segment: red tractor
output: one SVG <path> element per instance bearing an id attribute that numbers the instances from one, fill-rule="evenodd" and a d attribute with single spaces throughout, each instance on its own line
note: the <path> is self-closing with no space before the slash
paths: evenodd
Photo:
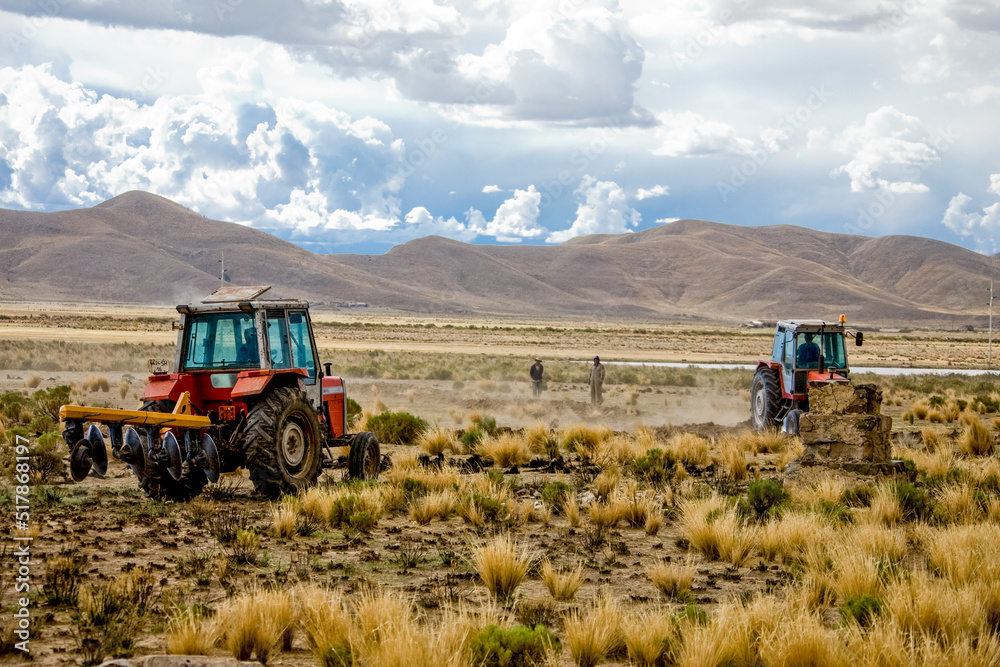
<path id="1" fill-rule="evenodd" d="M 844 336 L 854 337 L 856 346 L 863 345 L 863 332 L 849 333 L 845 328 L 846 317 L 842 316 L 837 324 L 820 320 L 791 320 L 778 322 L 773 343 L 771 359 L 759 361 L 751 386 L 751 424 L 757 430 L 774 430 L 781 427 L 787 432 L 798 434 L 798 415 L 808 410 L 808 391 L 809 387 L 850 381 Z"/>
<path id="2" fill-rule="evenodd" d="M 381 465 L 380 445 L 371 432 L 348 434 L 345 382 L 331 375 L 329 362 L 321 368 L 306 301 L 260 298 L 269 286 L 222 288 L 198 304 L 176 306 L 180 316 L 179 332 L 172 369 L 165 362 L 150 375 L 140 411 L 118 410 L 65 405 L 59 413 L 66 426 L 63 435 L 71 451 L 71 474 L 77 482 L 92 472 L 102 477 L 108 468 L 103 434 L 95 422 L 107 425 L 113 456 L 129 465 L 146 494 L 157 499 L 187 500 L 199 494 L 208 481 L 216 482 L 220 473 L 246 468 L 257 492 L 272 498 L 314 485 L 322 468 L 336 465 L 330 448 L 349 446 L 348 473 L 351 478 L 376 479 Z"/>

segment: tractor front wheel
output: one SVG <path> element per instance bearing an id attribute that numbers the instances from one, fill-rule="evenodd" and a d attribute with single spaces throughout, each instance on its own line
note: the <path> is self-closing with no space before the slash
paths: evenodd
<path id="1" fill-rule="evenodd" d="M 204 470 L 187 465 L 186 470 L 179 480 L 174 480 L 165 468 L 159 466 L 150 459 L 146 450 L 145 438 L 143 438 L 142 454 L 145 458 L 145 465 L 140 473 L 138 467 L 131 467 L 138 479 L 140 488 L 151 498 L 162 501 L 171 500 L 183 502 L 190 500 L 200 494 L 208 481 Z M 169 400 L 157 400 L 146 403 L 140 409 L 144 411 L 169 413 L 173 411 L 175 403 Z"/>
<path id="2" fill-rule="evenodd" d="M 780 407 L 781 396 L 778 377 L 774 370 L 767 368 L 759 368 L 754 376 L 751 388 L 751 424 L 754 429 L 760 431 L 768 430 L 772 431 L 777 430 L 778 424 L 776 420 Z"/>
<path id="3" fill-rule="evenodd" d="M 353 436 L 350 445 L 348 465 L 348 474 L 351 479 L 372 480 L 377 479 L 379 472 L 381 461 L 380 445 L 374 433 L 368 432 L 361 432 Z"/>
<path id="4" fill-rule="evenodd" d="M 257 492 L 270 498 L 276 498 L 285 493 L 294 493 L 315 483 L 321 471 L 321 439 L 319 423 L 314 410 L 301 390 L 285 387 L 279 387 L 269 392 L 250 408 L 247 416 L 246 439 L 246 464 L 250 471 L 250 478 Z"/>

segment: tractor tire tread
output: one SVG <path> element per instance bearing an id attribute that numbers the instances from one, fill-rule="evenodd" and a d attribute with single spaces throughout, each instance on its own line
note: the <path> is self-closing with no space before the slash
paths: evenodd
<path id="1" fill-rule="evenodd" d="M 321 471 L 321 438 L 318 420 L 305 395 L 301 390 L 289 387 L 278 387 L 269 391 L 248 409 L 245 436 L 246 467 L 250 470 L 250 479 L 258 493 L 270 498 L 276 498 L 285 493 L 294 493 L 315 482 Z M 313 448 L 312 463 L 301 480 L 289 480 L 281 471 L 278 459 L 278 434 L 282 415 L 299 404 L 304 408 L 301 412 L 309 415 L 307 428 L 313 432 Z"/>

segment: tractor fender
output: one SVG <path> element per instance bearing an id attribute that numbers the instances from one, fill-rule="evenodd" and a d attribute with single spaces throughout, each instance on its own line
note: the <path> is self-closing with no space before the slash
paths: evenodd
<path id="1" fill-rule="evenodd" d="M 244 371 L 239 373 L 231 394 L 233 398 L 259 395 L 272 386 L 283 386 L 300 387 L 300 378 L 309 376 L 303 369 L 273 369 Z"/>
<path id="2" fill-rule="evenodd" d="M 170 400 L 176 402 L 185 391 L 191 392 L 195 389 L 192 375 L 184 373 L 162 374 L 149 376 L 147 383 L 142 396 L 142 401 L 146 403 L 158 400 Z"/>

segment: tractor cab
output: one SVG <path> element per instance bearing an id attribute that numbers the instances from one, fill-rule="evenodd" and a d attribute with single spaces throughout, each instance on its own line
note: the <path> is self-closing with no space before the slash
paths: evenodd
<path id="1" fill-rule="evenodd" d="M 845 337 L 853 337 L 859 347 L 863 341 L 863 332 L 851 333 L 846 330 L 845 317 L 841 316 L 839 322 L 828 322 L 821 320 L 786 320 L 778 322 L 773 343 L 771 359 L 758 362 L 751 390 L 751 420 L 755 429 L 762 430 L 780 425 L 791 411 L 808 411 L 808 390 L 812 386 L 850 381 L 845 341 Z"/>

